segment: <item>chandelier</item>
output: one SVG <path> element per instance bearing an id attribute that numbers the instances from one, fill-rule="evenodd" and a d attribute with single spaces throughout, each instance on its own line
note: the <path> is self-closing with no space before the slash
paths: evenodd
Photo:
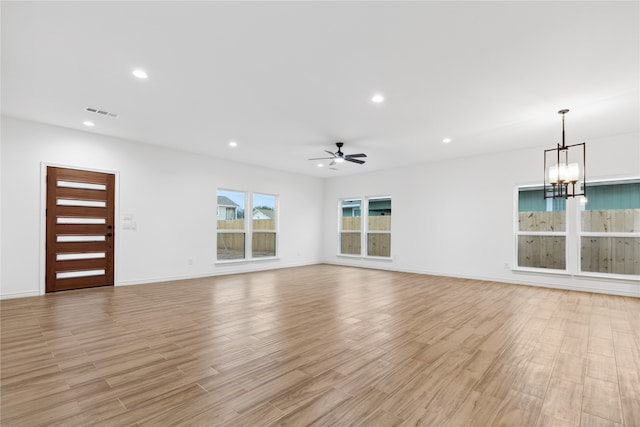
<path id="1" fill-rule="evenodd" d="M 566 198 L 580 196 L 586 196 L 585 167 L 585 142 L 569 145 L 565 145 L 565 130 L 564 126 L 565 114 L 569 112 L 569 109 L 563 109 L 557 112 L 562 115 L 562 145 L 558 144 L 556 148 L 553 148 L 544 150 L 544 199 Z"/>

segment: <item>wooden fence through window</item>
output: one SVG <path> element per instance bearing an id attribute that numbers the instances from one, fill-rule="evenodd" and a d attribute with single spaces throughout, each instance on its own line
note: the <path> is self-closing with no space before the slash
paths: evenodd
<path id="1" fill-rule="evenodd" d="M 222 233 L 217 233 L 217 243 L 218 259 L 226 259 L 243 258 L 242 254 L 246 254 L 244 246 L 245 244 L 244 219 L 238 220 L 217 220 L 217 226 L 218 230 L 227 230 L 236 232 Z M 254 256 L 262 256 L 275 255 L 275 219 L 256 219 L 251 221 L 254 232 L 251 244 Z"/>
<path id="2" fill-rule="evenodd" d="M 518 238 L 518 266 L 560 269 L 565 269 L 566 240 L 564 236 L 544 236 L 526 235 L 526 231 L 559 232 L 565 231 L 565 212 L 519 212 L 519 228 L 522 233 Z M 621 236 L 583 236 L 580 241 L 581 249 L 581 271 L 607 273 L 640 275 L 640 238 Z M 586 210 L 581 212 L 582 232 L 607 233 L 631 233 L 640 231 L 640 209 L 619 209 L 617 210 Z"/>
<path id="3" fill-rule="evenodd" d="M 367 250 L 366 255 L 371 256 L 376 256 L 387 257 L 391 256 L 390 246 L 391 244 L 391 235 L 388 233 L 375 233 L 378 231 L 391 231 L 391 215 L 385 215 L 383 216 L 372 216 L 368 217 L 368 228 L 370 232 L 366 242 Z M 361 255 L 361 217 L 342 217 L 341 254 Z"/>

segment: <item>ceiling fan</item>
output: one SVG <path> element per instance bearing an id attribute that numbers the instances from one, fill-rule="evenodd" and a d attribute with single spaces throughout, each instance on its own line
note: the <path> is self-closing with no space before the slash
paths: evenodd
<path id="1" fill-rule="evenodd" d="M 338 151 L 334 153 L 330 151 L 326 150 L 324 151 L 332 157 L 316 158 L 312 158 L 307 160 L 332 160 L 329 166 L 333 166 L 337 163 L 341 163 L 345 161 L 352 162 L 358 164 L 363 164 L 366 162 L 357 158 L 367 157 L 367 155 L 363 153 L 353 154 L 344 154 L 341 150 L 344 144 L 343 142 L 336 142 L 336 146 L 338 147 Z"/>

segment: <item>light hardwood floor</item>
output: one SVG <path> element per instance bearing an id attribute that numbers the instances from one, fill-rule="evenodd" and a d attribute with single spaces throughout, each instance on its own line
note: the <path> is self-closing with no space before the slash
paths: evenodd
<path id="1" fill-rule="evenodd" d="M 167 283 L 71 291 L 37 297 L 1 301 L 1 422 L 3 426 L 85 425 L 124 426 L 212 425 L 247 426 L 355 426 L 639 426 L 640 418 L 640 299 L 476 281 L 324 265 Z"/>

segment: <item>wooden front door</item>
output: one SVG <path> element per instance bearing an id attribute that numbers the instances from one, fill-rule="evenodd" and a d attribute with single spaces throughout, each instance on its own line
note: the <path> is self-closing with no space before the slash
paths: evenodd
<path id="1" fill-rule="evenodd" d="M 46 250 L 46 292 L 110 285 L 114 285 L 114 241 L 115 237 L 114 216 L 114 193 L 115 175 L 104 173 L 54 167 L 47 167 Z"/>

